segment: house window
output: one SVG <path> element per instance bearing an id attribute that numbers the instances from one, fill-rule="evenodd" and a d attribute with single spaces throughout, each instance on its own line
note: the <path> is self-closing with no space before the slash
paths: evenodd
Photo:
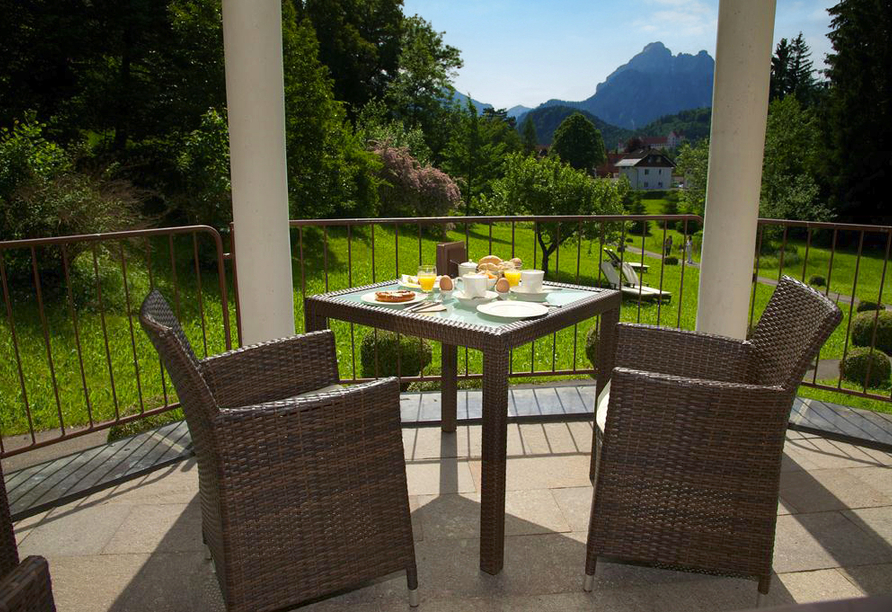
<path id="1" fill-rule="evenodd" d="M 658 184 L 658 187 L 662 188 L 663 186 L 663 184 L 661 180 Z"/>
<path id="2" fill-rule="evenodd" d="M 662 175 L 660 174 L 662 174 L 662 170 L 660 169 L 658 169 L 658 174 Z"/>
<path id="3" fill-rule="evenodd" d="M 649 187 L 649 183 L 645 181 L 644 183 L 644 187 L 647 188 Z"/>
<path id="4" fill-rule="evenodd" d="M 644 169 L 644 174 L 647 175 L 649 174 L 649 169 Z"/>

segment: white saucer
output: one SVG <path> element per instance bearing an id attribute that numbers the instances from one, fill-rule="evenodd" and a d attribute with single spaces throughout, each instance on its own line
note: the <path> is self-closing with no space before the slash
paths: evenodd
<path id="1" fill-rule="evenodd" d="M 473 309 L 478 305 L 485 304 L 497 298 L 498 294 L 493 291 L 487 291 L 484 297 L 467 297 L 463 291 L 454 291 L 452 296 L 461 303 L 462 306 Z"/>
<path id="2" fill-rule="evenodd" d="M 510 287 L 510 291 L 518 300 L 530 302 L 544 302 L 550 292 L 547 287 L 543 287 L 541 291 L 535 292 L 524 291 L 520 286 Z"/>

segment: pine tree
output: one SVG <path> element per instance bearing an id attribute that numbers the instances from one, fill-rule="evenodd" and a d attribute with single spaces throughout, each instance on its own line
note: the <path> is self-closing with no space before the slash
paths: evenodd
<path id="1" fill-rule="evenodd" d="M 539 143 L 535 127 L 531 118 L 527 116 L 521 127 L 521 134 L 524 150 L 527 154 L 531 155 L 535 154 Z"/>
<path id="2" fill-rule="evenodd" d="M 771 62 L 770 95 L 770 100 L 781 99 L 790 93 L 790 62 L 792 50 L 787 38 L 781 38 L 776 47 L 775 53 L 772 57 Z"/>

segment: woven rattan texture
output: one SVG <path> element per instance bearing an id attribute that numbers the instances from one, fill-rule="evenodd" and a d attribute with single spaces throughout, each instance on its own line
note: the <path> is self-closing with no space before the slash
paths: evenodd
<path id="1" fill-rule="evenodd" d="M 48 565 L 43 557 L 29 556 L 20 563 L 15 538 L 2 471 L 0 471 L 0 612 L 51 612 L 55 611 Z"/>
<path id="2" fill-rule="evenodd" d="M 749 342 L 674 330 L 659 330 L 642 326 L 618 325 L 617 367 L 613 372 L 605 432 L 595 435 L 596 481 L 587 548 L 586 574 L 593 575 L 598 556 L 707 573 L 755 578 L 764 594 L 770 583 L 781 460 L 786 427 L 794 395 L 807 365 L 842 318 L 839 309 L 823 296 L 794 279 L 783 276 Z"/>
<path id="3" fill-rule="evenodd" d="M 276 610 L 341 590 L 396 571 L 406 570 L 409 588 L 418 586 L 400 428 L 398 382 L 389 378 L 328 393 L 296 398 L 296 394 L 334 383 L 338 379 L 333 333 L 323 332 L 247 347 L 202 361 L 190 357 L 174 319 L 171 326 L 159 323 L 171 311 L 157 291 L 145 298 L 140 321 L 159 352 L 177 390 L 195 444 L 198 460 L 204 536 L 216 565 L 216 573 L 229 611 Z"/>

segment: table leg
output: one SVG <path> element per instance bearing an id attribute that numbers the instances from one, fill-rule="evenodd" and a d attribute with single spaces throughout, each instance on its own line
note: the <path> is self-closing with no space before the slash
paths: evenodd
<path id="1" fill-rule="evenodd" d="M 506 349 L 484 352 L 483 375 L 483 399 L 482 466 L 480 566 L 484 572 L 495 575 L 502 571 L 504 558 L 506 460 L 509 353 Z"/>
<path id="2" fill-rule="evenodd" d="M 304 302 L 305 332 L 321 331 L 329 328 L 328 325 L 328 320 L 326 317 L 317 315 L 315 305 L 309 300 L 305 299 Z"/>
<path id="3" fill-rule="evenodd" d="M 457 405 L 457 346 L 443 343 L 441 349 L 441 428 L 444 433 L 451 433 L 456 431 Z"/>
<path id="4" fill-rule="evenodd" d="M 619 321 L 620 309 L 618 307 L 605 312 L 601 316 L 599 332 L 598 355 L 597 376 L 595 402 L 593 409 L 593 427 L 597 427 L 594 417 L 594 410 L 596 410 L 598 397 L 608 382 L 615 362 L 616 344 L 616 325 Z M 593 432 L 593 442 L 590 469 L 590 479 L 594 481 L 597 456 L 595 447 L 597 432 Z"/>

